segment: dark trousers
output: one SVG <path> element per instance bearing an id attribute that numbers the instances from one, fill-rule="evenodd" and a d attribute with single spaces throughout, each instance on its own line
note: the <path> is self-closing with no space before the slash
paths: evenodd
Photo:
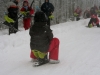
<path id="1" fill-rule="evenodd" d="M 9 35 L 13 33 L 16 33 L 18 30 L 18 20 L 16 20 L 14 24 L 12 24 L 9 28 Z"/>
<path id="2" fill-rule="evenodd" d="M 48 18 L 47 23 L 47 24 L 50 28 L 50 18 Z"/>
<path id="3" fill-rule="evenodd" d="M 76 21 L 79 21 L 81 19 L 78 17 L 76 17 Z"/>
<path id="4" fill-rule="evenodd" d="M 47 18 L 47 24 L 50 28 L 51 23 L 50 22 L 50 18 L 48 17 L 52 14 L 45 13 Z"/>

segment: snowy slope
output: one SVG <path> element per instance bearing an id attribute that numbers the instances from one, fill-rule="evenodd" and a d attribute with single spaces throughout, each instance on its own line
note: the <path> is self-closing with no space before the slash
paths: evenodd
<path id="1" fill-rule="evenodd" d="M 60 39 L 60 50 L 59 55 L 60 63 L 58 64 L 48 64 L 38 67 L 33 67 L 33 63 L 29 60 L 31 60 L 29 56 L 30 52 L 30 44 L 29 46 L 30 40 L 29 31 L 24 31 L 24 30 L 17 33 L 18 34 L 7 35 L 7 30 L 1 32 L 1 30 L 0 33 L 1 33 L 0 36 L 0 75 L 100 75 L 100 28 L 95 27 L 93 28 L 88 28 L 84 27 L 88 24 L 89 19 L 85 20 L 81 20 L 77 22 L 69 22 L 51 26 L 51 28 L 53 31 L 54 35 Z M 2 32 L 6 32 L 5 33 L 4 36 Z"/>

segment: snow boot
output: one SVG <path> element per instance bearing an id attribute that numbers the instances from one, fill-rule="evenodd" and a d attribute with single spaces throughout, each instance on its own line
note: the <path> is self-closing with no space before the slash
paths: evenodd
<path id="1" fill-rule="evenodd" d="M 49 62 L 48 57 L 47 59 L 47 54 L 43 59 L 39 58 L 38 57 L 38 61 L 34 63 L 34 66 L 40 66 Z"/>

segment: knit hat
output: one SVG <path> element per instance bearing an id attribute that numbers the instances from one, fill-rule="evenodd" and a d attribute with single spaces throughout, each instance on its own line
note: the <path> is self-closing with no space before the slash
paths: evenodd
<path id="1" fill-rule="evenodd" d="M 25 2 L 28 3 L 28 1 L 26 0 L 24 0 L 23 3 Z"/>
<path id="2" fill-rule="evenodd" d="M 41 11 L 39 11 L 35 13 L 34 20 L 36 22 L 46 22 L 47 20 L 47 16 L 45 15 L 46 14 Z"/>

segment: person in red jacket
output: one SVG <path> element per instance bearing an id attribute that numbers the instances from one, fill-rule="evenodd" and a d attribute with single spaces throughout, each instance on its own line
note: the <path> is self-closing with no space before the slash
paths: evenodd
<path id="1" fill-rule="evenodd" d="M 100 27 L 99 22 L 99 18 L 98 20 L 97 14 L 93 14 L 91 17 L 91 18 L 88 24 L 88 28 L 89 26 L 90 28 L 96 25 L 98 27 Z"/>
<path id="2" fill-rule="evenodd" d="M 80 20 L 80 18 L 82 11 L 79 7 L 78 5 L 74 12 L 74 16 L 76 17 L 76 21 Z"/>
<path id="3" fill-rule="evenodd" d="M 31 15 L 34 14 L 34 10 L 30 7 L 29 8 L 29 4 L 27 0 L 25 0 L 23 3 L 23 7 L 21 8 L 21 12 L 24 17 L 23 18 L 24 29 L 27 30 L 30 28 L 31 20 Z"/>

